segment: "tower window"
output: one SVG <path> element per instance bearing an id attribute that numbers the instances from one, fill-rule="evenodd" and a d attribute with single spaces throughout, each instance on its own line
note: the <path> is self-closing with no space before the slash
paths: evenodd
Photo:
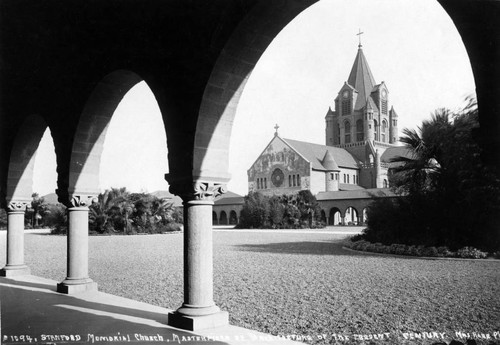
<path id="1" fill-rule="evenodd" d="M 361 120 L 357 120 L 356 123 L 356 139 L 358 142 L 364 140 L 364 130 L 363 121 Z"/>
<path id="2" fill-rule="evenodd" d="M 388 103 L 387 100 L 382 100 L 381 104 L 382 112 L 383 114 L 387 114 Z"/>
<path id="3" fill-rule="evenodd" d="M 290 174 L 289 176 L 289 187 L 293 186 L 292 185 L 292 179 L 291 181 L 292 178 Z"/>
<path id="4" fill-rule="evenodd" d="M 349 99 L 345 99 L 343 100 L 342 101 L 342 115 L 347 115 L 351 113 L 351 100 Z"/>
<path id="5" fill-rule="evenodd" d="M 297 175 L 297 186 L 300 186 L 301 184 L 300 179 L 300 175 Z"/>
<path id="6" fill-rule="evenodd" d="M 293 186 L 296 186 L 296 177 L 294 174 L 292 179 L 293 181 Z"/>
<path id="7" fill-rule="evenodd" d="M 350 122 L 348 121 L 346 121 L 344 125 L 345 129 L 345 142 L 346 144 L 351 142 L 351 129 Z"/>

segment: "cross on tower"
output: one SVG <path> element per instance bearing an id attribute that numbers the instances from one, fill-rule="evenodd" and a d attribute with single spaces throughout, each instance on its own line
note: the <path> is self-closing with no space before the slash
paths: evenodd
<path id="1" fill-rule="evenodd" d="M 277 123 L 274 128 L 275 128 L 275 136 L 279 135 L 278 134 L 278 131 L 279 127 Z"/>
<path id="2" fill-rule="evenodd" d="M 365 32 L 361 32 L 360 28 L 359 31 L 356 35 L 357 35 L 359 39 L 359 43 L 358 47 L 360 48 L 362 47 L 361 42 L 361 35 Z"/>

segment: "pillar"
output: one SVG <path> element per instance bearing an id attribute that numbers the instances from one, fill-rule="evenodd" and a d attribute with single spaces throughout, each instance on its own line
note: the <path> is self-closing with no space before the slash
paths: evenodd
<path id="1" fill-rule="evenodd" d="M 95 197 L 93 196 L 87 196 L 73 195 L 71 202 L 71 207 L 68 208 L 68 222 L 67 245 L 67 275 L 66 279 L 57 285 L 57 291 L 61 293 L 70 294 L 86 291 L 93 291 L 97 290 L 97 284 L 90 279 L 88 273 L 88 234 L 89 230 L 88 223 L 89 205 Z"/>
<path id="2" fill-rule="evenodd" d="M 209 182 L 195 182 L 191 191 L 174 192 L 182 197 L 184 204 L 184 304 L 174 312 L 169 314 L 168 325 L 192 331 L 228 325 L 228 313 L 219 309 L 213 299 L 213 251 L 212 228 L 212 215 L 214 200 L 216 196 L 225 192 L 225 185 Z"/>
<path id="3" fill-rule="evenodd" d="M 7 215 L 7 255 L 6 266 L 0 270 L 0 276 L 9 277 L 21 275 L 26 275 L 30 274 L 30 270 L 24 261 L 24 220 L 25 212 L 29 204 L 28 202 L 11 202 L 8 204 Z"/>

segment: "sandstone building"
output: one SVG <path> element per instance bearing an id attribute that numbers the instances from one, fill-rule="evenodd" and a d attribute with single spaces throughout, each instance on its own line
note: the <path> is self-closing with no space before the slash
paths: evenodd
<path id="1" fill-rule="evenodd" d="M 363 206 L 372 200 L 375 195 L 393 196 L 389 189 L 389 178 L 392 157 L 408 155 L 407 149 L 398 145 L 398 115 L 390 102 L 389 89 L 385 82 L 376 83 L 360 44 L 352 67 L 347 80 L 339 89 L 325 117 L 325 145 L 314 144 L 280 137 L 277 125 L 275 134 L 270 142 L 248 171 L 248 191 L 258 191 L 267 195 L 277 195 L 294 193 L 300 190 L 310 190 L 320 201 L 322 205 L 332 204 L 332 200 L 336 200 L 335 204 L 344 203 L 350 199 L 364 200 Z M 345 215 L 355 223 L 362 221 L 361 210 L 353 210 L 356 215 L 351 216 L 349 211 L 345 212 L 339 208 L 341 218 Z M 329 213 L 325 205 L 325 215 Z"/>

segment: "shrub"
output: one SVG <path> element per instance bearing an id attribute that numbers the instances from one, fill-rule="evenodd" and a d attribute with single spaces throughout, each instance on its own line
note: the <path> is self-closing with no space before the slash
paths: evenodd
<path id="1" fill-rule="evenodd" d="M 252 192 L 246 195 L 239 223 L 236 228 L 315 228 L 324 227 L 324 222 L 321 221 L 321 210 L 314 196 L 307 190 L 303 190 L 296 194 L 268 197 L 257 192 Z"/>
<path id="2" fill-rule="evenodd" d="M 424 247 L 422 251 L 422 255 L 428 257 L 437 257 L 438 255 L 438 250 L 434 247 Z"/>
<path id="3" fill-rule="evenodd" d="M 487 253 L 481 251 L 475 248 L 471 247 L 466 247 L 459 249 L 457 252 L 457 257 L 464 258 L 472 258 L 476 259 L 485 258 L 487 257 Z"/>

